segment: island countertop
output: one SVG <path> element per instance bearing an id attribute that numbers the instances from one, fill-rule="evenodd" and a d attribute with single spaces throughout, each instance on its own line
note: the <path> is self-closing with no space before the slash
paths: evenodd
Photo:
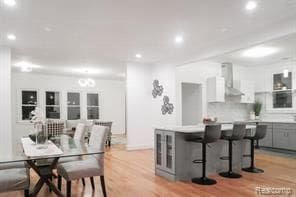
<path id="1" fill-rule="evenodd" d="M 161 130 L 174 132 L 185 133 L 203 133 L 205 130 L 205 125 L 203 124 L 199 124 L 201 125 L 185 126 L 167 127 L 158 127 L 154 129 L 157 130 Z M 222 124 L 221 130 L 224 131 L 234 130 L 233 129 L 233 124 Z M 257 127 L 254 125 L 248 125 L 247 124 L 246 129 L 254 129 Z"/>

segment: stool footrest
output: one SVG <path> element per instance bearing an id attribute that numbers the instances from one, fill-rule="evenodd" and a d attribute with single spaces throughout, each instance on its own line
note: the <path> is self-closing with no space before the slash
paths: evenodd
<path id="1" fill-rule="evenodd" d="M 222 160 L 229 160 L 229 156 L 223 156 L 219 158 Z"/>
<path id="2" fill-rule="evenodd" d="M 251 157 L 251 155 L 245 154 L 247 155 L 243 155 L 243 157 Z"/>
<path id="3" fill-rule="evenodd" d="M 197 159 L 192 161 L 194 163 L 202 163 L 202 160 L 201 159 Z"/>

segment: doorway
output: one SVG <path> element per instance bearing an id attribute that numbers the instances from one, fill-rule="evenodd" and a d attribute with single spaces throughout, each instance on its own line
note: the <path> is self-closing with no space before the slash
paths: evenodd
<path id="1" fill-rule="evenodd" d="M 202 122 L 202 84 L 188 83 L 184 83 L 183 81 L 181 86 L 182 98 L 182 124 L 183 126 L 190 125 L 196 125 Z"/>

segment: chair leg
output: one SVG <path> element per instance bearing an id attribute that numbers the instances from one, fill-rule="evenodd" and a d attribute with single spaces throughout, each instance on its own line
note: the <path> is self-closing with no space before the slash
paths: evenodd
<path id="1" fill-rule="evenodd" d="M 216 180 L 212 179 L 206 177 L 206 145 L 207 145 L 206 143 L 202 143 L 202 177 L 198 178 L 193 178 L 192 181 L 194 183 L 204 185 L 213 185 L 217 183 Z"/>
<path id="2" fill-rule="evenodd" d="M 51 174 L 49 178 L 50 180 L 52 183 L 53 178 Z M 52 190 L 49 186 L 49 192 L 52 192 Z"/>
<path id="3" fill-rule="evenodd" d="M 67 197 L 71 197 L 71 181 L 67 181 Z"/>
<path id="4" fill-rule="evenodd" d="M 232 140 L 228 140 L 229 145 L 228 149 L 229 147 L 229 170 L 226 172 L 220 172 L 219 175 L 226 178 L 241 178 L 241 175 L 232 171 L 232 154 L 233 156 L 232 151 Z"/>
<path id="5" fill-rule="evenodd" d="M 100 176 L 100 180 L 103 194 L 104 197 L 107 197 L 106 189 L 105 185 L 105 181 L 104 176 Z"/>
<path id="6" fill-rule="evenodd" d="M 30 196 L 29 193 L 29 189 L 25 189 L 27 190 L 24 190 L 24 195 L 25 197 L 29 197 Z"/>
<path id="7" fill-rule="evenodd" d="M 251 150 L 251 166 L 247 168 L 243 168 L 242 170 L 247 172 L 256 173 L 262 173 L 265 171 L 261 169 L 255 167 L 254 162 L 254 147 L 255 149 L 254 145 L 254 141 L 255 140 L 251 139 L 251 144 L 250 142 Z"/>
<path id="8" fill-rule="evenodd" d="M 85 186 L 85 179 L 83 178 L 81 179 L 82 181 L 83 186 Z"/>
<path id="9" fill-rule="evenodd" d="M 90 177 L 90 179 L 91 185 L 93 190 L 95 190 L 94 178 L 92 177 Z"/>
<path id="10" fill-rule="evenodd" d="M 59 174 L 58 176 L 58 188 L 61 192 L 62 179 L 62 178 Z"/>

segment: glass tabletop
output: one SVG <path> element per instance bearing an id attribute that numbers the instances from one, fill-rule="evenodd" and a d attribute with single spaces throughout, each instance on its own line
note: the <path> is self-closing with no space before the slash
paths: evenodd
<path id="1" fill-rule="evenodd" d="M 58 155 L 31 157 L 26 156 L 23 150 L 21 139 L 19 139 L 19 141 L 14 143 L 14 149 L 12 150 L 7 150 L 7 154 L 1 154 L 0 157 L 0 164 L 7 163 L 11 163 L 30 160 L 39 160 L 53 158 L 60 157 L 58 158 L 69 157 L 99 154 L 104 154 L 104 150 L 101 149 L 101 148 L 90 146 L 86 143 L 74 140 L 73 138 L 67 135 L 61 135 L 61 136 L 53 138 L 49 140 L 54 143 L 57 147 L 61 149 L 63 153 Z M 1 147 L 1 143 L 0 148 L 5 148 Z"/>

